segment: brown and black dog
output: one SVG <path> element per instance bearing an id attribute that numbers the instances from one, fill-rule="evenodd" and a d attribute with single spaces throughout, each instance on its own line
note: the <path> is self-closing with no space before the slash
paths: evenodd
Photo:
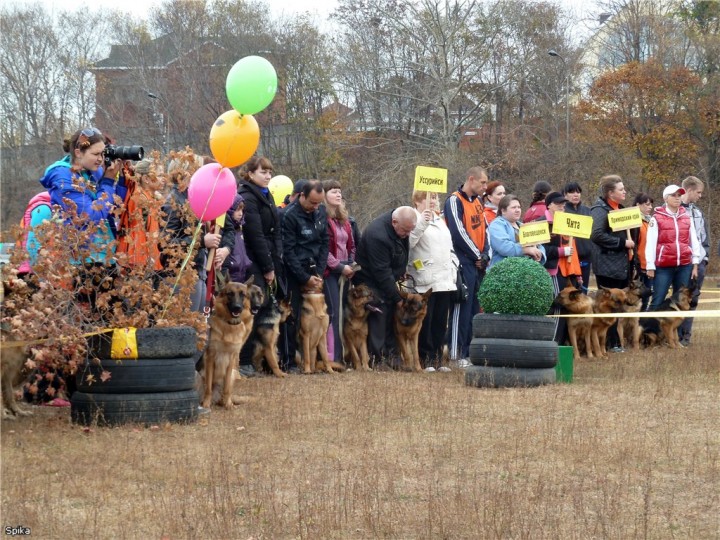
<path id="1" fill-rule="evenodd" d="M 606 314 L 619 313 L 623 312 L 626 299 L 626 289 L 608 288 L 601 288 L 595 293 L 593 306 L 595 314 Z M 594 355 L 599 358 L 607 356 L 606 349 L 606 339 L 609 328 L 617 321 L 617 317 L 598 317 L 592 319 L 591 332 Z"/>
<path id="2" fill-rule="evenodd" d="M 345 362 L 349 365 L 351 360 L 354 370 L 370 371 L 369 362 L 369 355 L 367 343 L 368 331 L 368 316 L 370 311 L 381 312 L 380 308 L 373 304 L 379 301 L 371 288 L 364 284 L 351 287 L 348 292 L 347 302 L 343 314 L 342 341 Z"/>
<path id="3" fill-rule="evenodd" d="M 626 318 L 618 318 L 617 330 L 621 347 L 625 346 L 625 337 L 628 337 L 628 344 L 635 350 L 639 350 L 640 346 L 640 342 L 641 330 L 639 317 L 630 317 Z M 624 305 L 624 312 L 633 313 L 639 313 L 642 307 L 643 299 L 648 297 L 652 291 L 644 285 L 640 280 L 632 280 L 627 289 L 626 299 Z"/>
<path id="4" fill-rule="evenodd" d="M 681 347 L 677 330 L 684 320 L 682 317 L 664 317 L 656 318 L 648 317 L 640 320 L 643 333 L 643 339 L 648 346 L 661 344 L 663 337 L 670 348 L 676 349 Z M 689 311 L 694 289 L 689 287 L 681 287 L 677 291 L 663 301 L 656 311 Z M 647 313 L 651 315 L 652 311 Z"/>
<path id="5" fill-rule="evenodd" d="M 285 299 L 278 301 L 271 296 L 256 315 L 252 332 L 249 338 L 249 342 L 252 346 L 252 362 L 257 373 L 264 372 L 264 362 L 276 377 L 285 377 L 286 373 L 279 368 L 278 341 L 280 333 L 280 325 L 286 321 L 292 312 L 289 300 Z"/>
<path id="6" fill-rule="evenodd" d="M 319 366 L 318 355 L 324 369 L 327 373 L 334 373 L 329 358 L 327 346 L 327 335 L 329 324 L 329 317 L 321 282 L 318 287 L 307 287 L 303 288 L 302 296 L 303 300 L 300 308 L 298 337 L 299 345 L 299 351 L 302 351 L 302 357 L 303 373 L 307 374 L 314 373 Z"/>
<path id="7" fill-rule="evenodd" d="M 573 348 L 574 360 L 579 360 L 581 356 L 579 344 L 584 343 L 584 349 L 588 358 L 594 358 L 591 337 L 592 318 L 571 317 L 567 319 L 568 337 Z M 562 307 L 571 314 L 592 314 L 594 303 L 593 298 L 587 295 L 569 283 L 558 295 L 553 302 Z"/>
<path id="8" fill-rule="evenodd" d="M 221 275 L 219 292 L 216 298 L 213 312 L 209 319 L 210 330 L 208 344 L 204 357 L 204 390 L 201 405 L 208 409 L 214 400 L 213 395 L 215 388 L 220 394 L 219 404 L 230 410 L 233 406 L 232 394 L 240 352 L 251 331 L 254 318 L 249 290 L 253 280 L 252 276 L 244 283 L 226 281 Z"/>
<path id="9" fill-rule="evenodd" d="M 422 371 L 418 346 L 418 340 L 423 320 L 426 314 L 429 299 L 433 289 L 421 294 L 408 292 L 401 289 L 400 294 L 403 299 L 399 306 L 396 306 L 394 316 L 394 326 L 397 343 L 402 360 L 403 369 L 409 371 Z"/>

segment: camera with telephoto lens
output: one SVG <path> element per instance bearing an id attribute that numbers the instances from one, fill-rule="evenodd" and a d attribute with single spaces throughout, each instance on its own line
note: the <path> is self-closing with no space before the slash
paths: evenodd
<path id="1" fill-rule="evenodd" d="M 114 160 L 119 159 L 124 160 L 139 161 L 143 159 L 144 155 L 144 151 L 143 147 L 139 145 L 126 146 L 106 145 L 104 152 L 104 159 L 105 167 L 109 167 Z"/>

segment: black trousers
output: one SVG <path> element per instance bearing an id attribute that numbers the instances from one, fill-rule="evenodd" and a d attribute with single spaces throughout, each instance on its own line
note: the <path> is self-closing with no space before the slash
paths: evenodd
<path id="1" fill-rule="evenodd" d="M 452 298 L 456 291 L 433 292 L 429 298 L 427 313 L 423 322 L 419 336 L 418 346 L 423 367 L 439 367 L 442 355 L 442 350 L 445 343 L 448 325 L 448 320 L 450 309 L 453 304 Z"/>

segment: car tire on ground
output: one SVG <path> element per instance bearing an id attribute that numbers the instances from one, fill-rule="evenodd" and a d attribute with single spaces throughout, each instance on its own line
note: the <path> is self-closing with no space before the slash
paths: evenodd
<path id="1" fill-rule="evenodd" d="M 522 369 L 499 367 L 471 366 L 465 370 L 465 385 L 481 388 L 522 387 L 532 387 L 556 383 L 556 373 L 554 368 L 538 369 Z"/>
<path id="2" fill-rule="evenodd" d="M 97 423 L 98 426 L 111 426 L 132 423 L 152 424 L 164 422 L 190 422 L 197 419 L 199 398 L 195 389 L 178 392 L 149 393 L 137 394 L 102 394 L 79 392 L 75 392 L 71 399 L 71 416 L 72 422 L 86 426 Z"/>
<path id="3" fill-rule="evenodd" d="M 469 348 L 469 359 L 475 366 L 485 366 L 519 368 L 554 368 L 558 358 L 558 344 L 554 341 L 539 341 L 519 339 L 473 338 Z"/>
<path id="4" fill-rule="evenodd" d="M 488 313 L 481 313 L 474 316 L 472 322 L 473 338 L 521 339 L 543 341 L 554 340 L 555 322 L 552 318 L 541 316 L 519 315 Z"/>
<path id="5" fill-rule="evenodd" d="M 89 360 L 79 367 L 76 374 L 77 391 L 96 394 L 129 394 L 184 391 L 195 388 L 195 360 L 192 356 L 184 358 L 156 359 L 140 358 L 136 360 Z M 100 377 L 103 371 L 110 372 L 110 378 L 103 382 Z"/>
<path id="6" fill-rule="evenodd" d="M 139 358 L 154 359 L 181 358 L 194 356 L 197 352 L 197 332 L 194 328 L 185 326 L 177 327 L 163 327 L 139 328 L 136 332 L 136 338 Z M 105 359 L 111 358 L 112 331 L 88 337 L 88 350 L 90 357 Z"/>

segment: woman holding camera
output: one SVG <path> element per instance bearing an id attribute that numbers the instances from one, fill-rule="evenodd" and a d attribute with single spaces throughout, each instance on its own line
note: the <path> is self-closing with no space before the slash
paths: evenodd
<path id="1" fill-rule="evenodd" d="M 82 220 L 78 230 L 86 230 L 89 224 L 94 224 L 97 228 L 91 235 L 90 239 L 89 253 L 83 253 L 85 262 L 106 262 L 108 244 L 113 241 L 116 235 L 116 228 L 112 213 L 115 206 L 115 194 L 124 200 L 127 191 L 124 176 L 118 176 L 122 166 L 121 159 L 104 165 L 105 138 L 101 132 L 95 128 L 86 128 L 75 132 L 70 139 L 64 141 L 64 149 L 69 155 L 54 163 L 47 168 L 40 182 L 49 192 L 52 205 L 58 205 L 68 221 L 76 216 Z M 81 248 L 76 245 L 69 248 Z"/>
<path id="2" fill-rule="evenodd" d="M 123 201 L 127 191 L 124 175 L 119 175 L 122 167 L 120 159 L 105 164 L 106 137 L 96 128 L 85 128 L 74 133 L 71 138 L 64 141 L 64 150 L 69 154 L 48 167 L 39 182 L 49 191 L 52 206 L 59 206 L 63 219 L 78 233 L 74 237 L 67 235 L 67 246 L 71 251 L 75 262 L 85 267 L 80 277 L 81 298 L 88 300 L 94 308 L 97 290 L 110 290 L 115 274 L 113 242 L 116 236 L 116 228 L 113 215 L 116 194 Z"/>

